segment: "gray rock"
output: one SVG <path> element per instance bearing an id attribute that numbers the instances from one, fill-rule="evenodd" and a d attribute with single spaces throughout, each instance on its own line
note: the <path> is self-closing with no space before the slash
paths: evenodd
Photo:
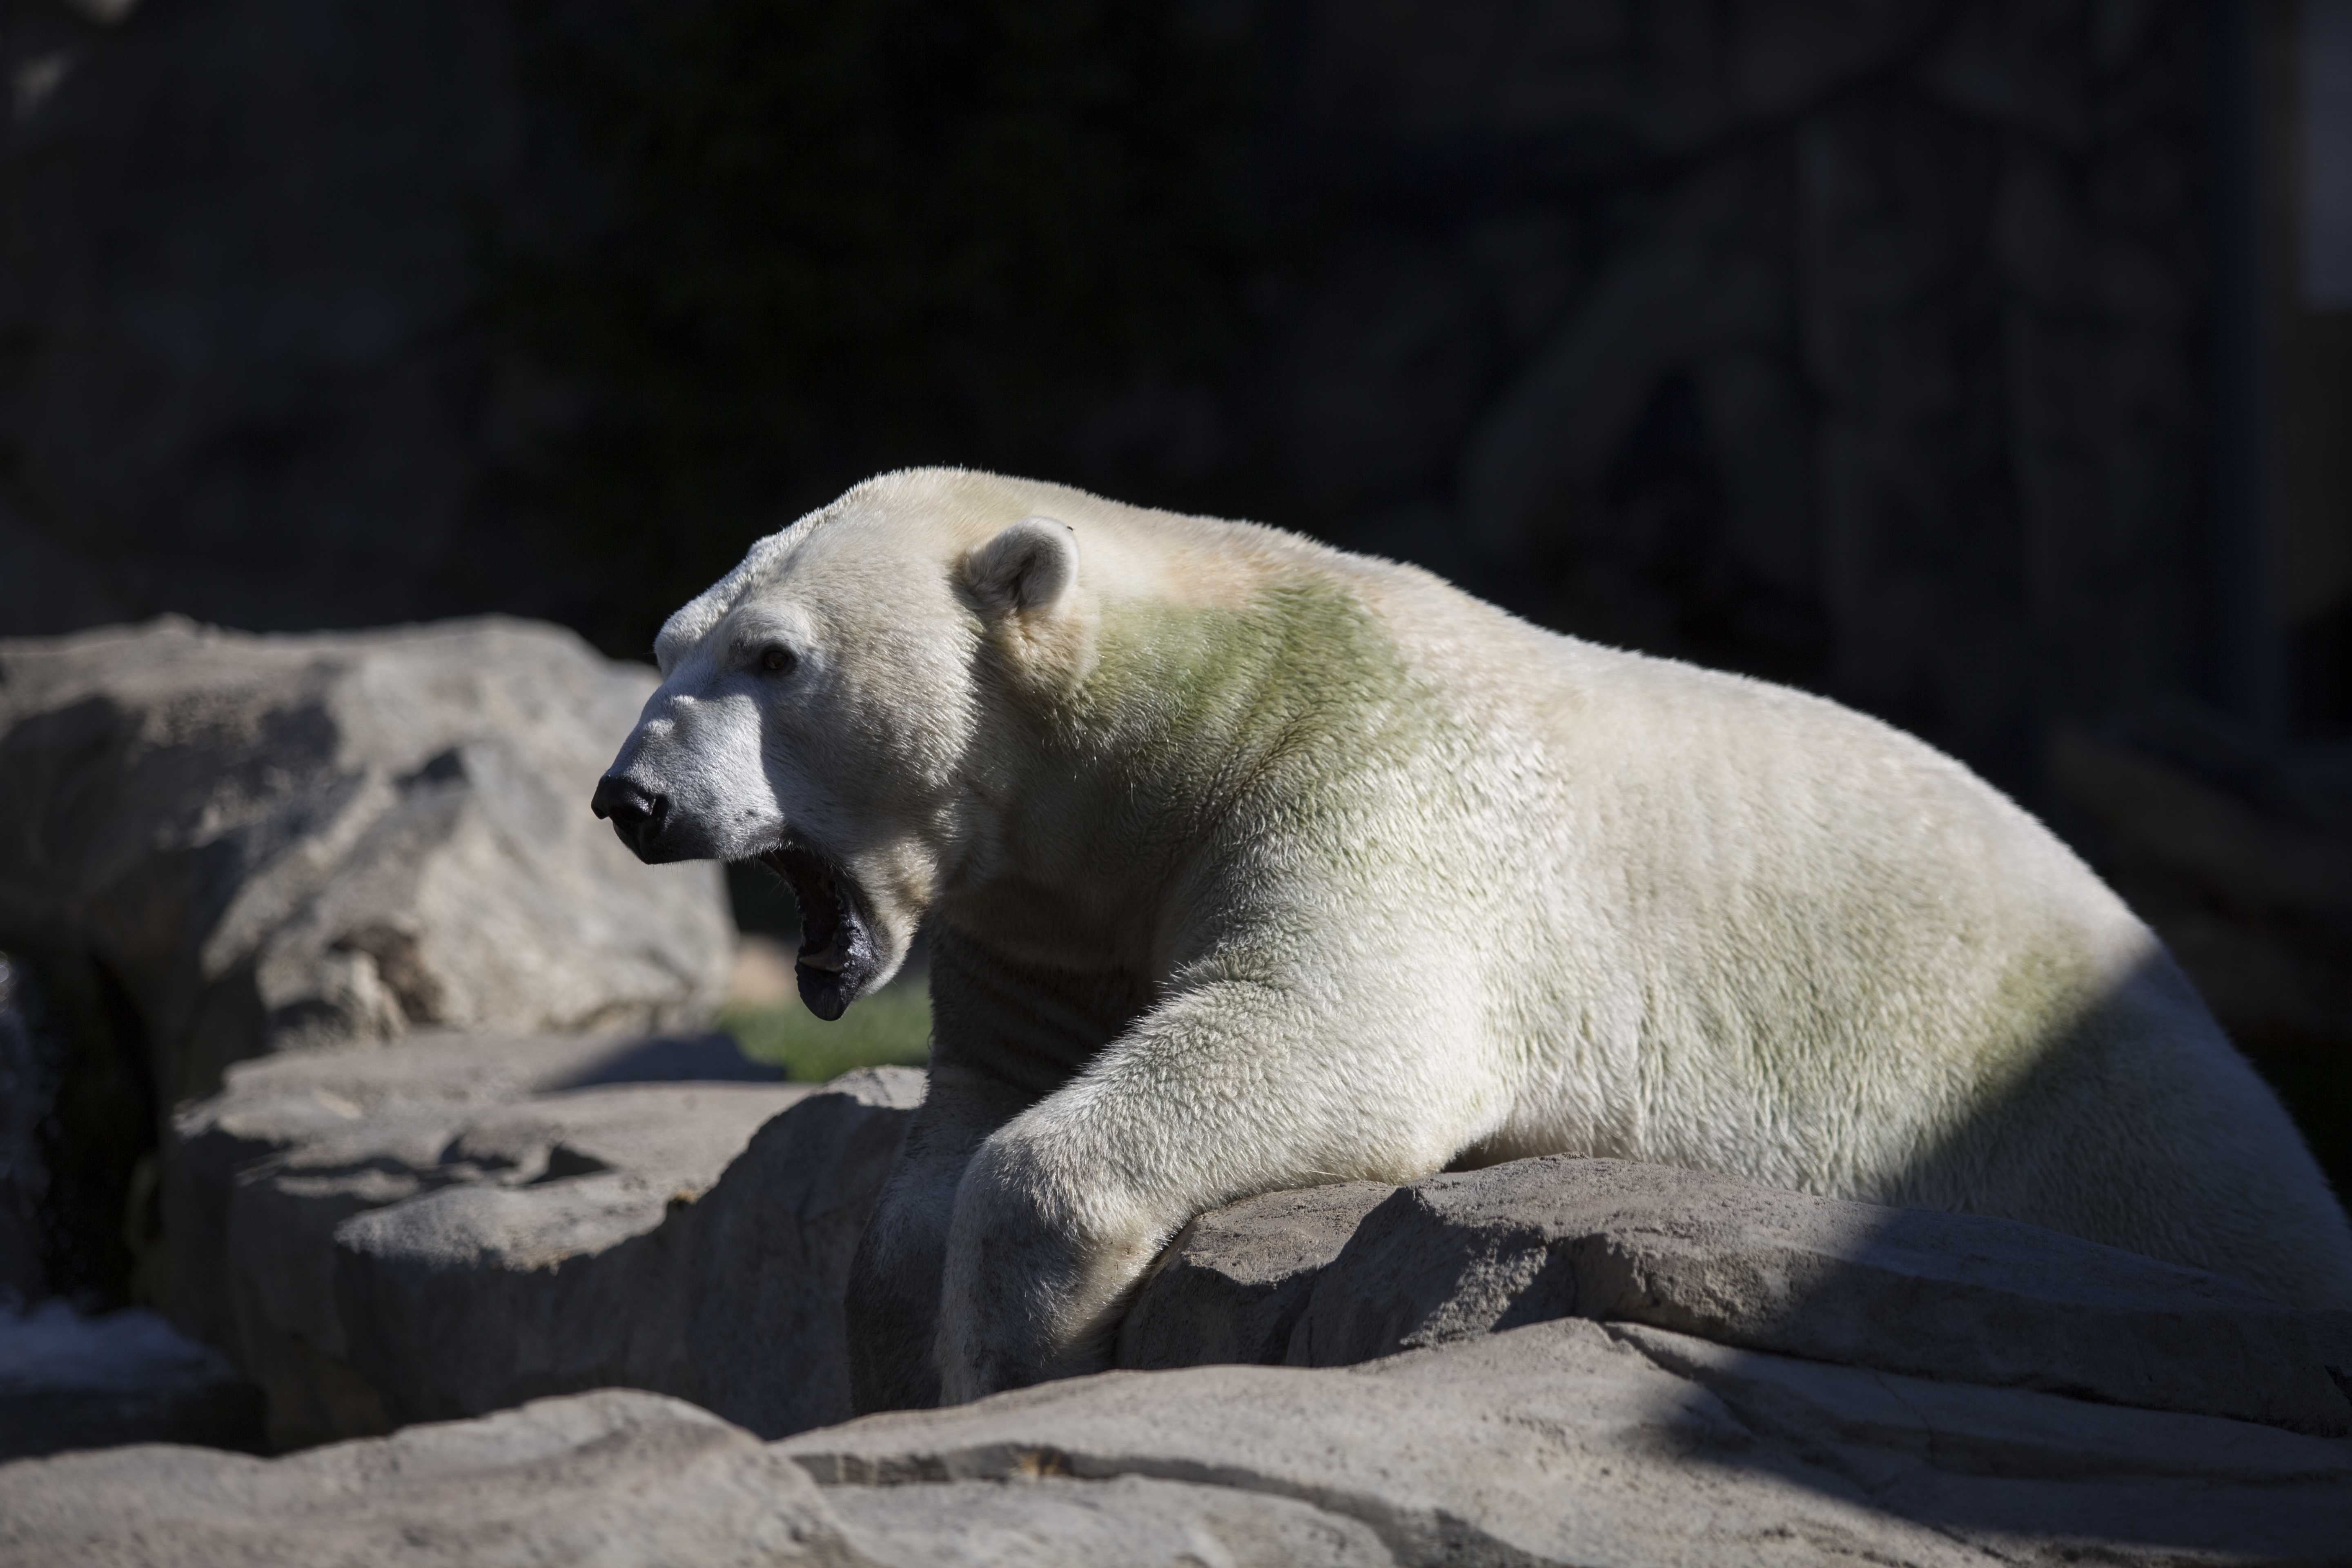
<path id="1" fill-rule="evenodd" d="M 1586 1322 L 1567 1322 L 1392 1359 L 1351 1372 L 1225 1366 L 1150 1373 L 1115 1373 L 1034 1388 L 951 1410 L 874 1416 L 780 1444 L 825 1485 L 911 1486 L 1048 1474 L 1181 1479 L 1290 1498 L 1369 1527 L 1400 1563 L 1811 1563 L 1843 1557 L 1935 1564 L 1980 1561 L 1936 1531 L 1874 1511 L 1856 1486 L 1766 1447 L 1722 1405 Z"/>
<path id="2" fill-rule="evenodd" d="M 687 1331 L 695 1366 L 689 1395 L 761 1435 L 775 1436 L 846 1419 L 851 1411 L 844 1300 L 855 1251 L 923 1091 L 923 1074 L 900 1067 L 845 1073 L 762 1128 L 707 1197 L 682 1216 L 691 1228 Z"/>
<path id="3" fill-rule="evenodd" d="M 921 1085 L 920 1074 L 895 1068 L 849 1075 L 833 1084 L 611 1081 L 635 1074 L 716 1073 L 726 1066 L 696 1041 L 425 1037 L 385 1047 L 284 1056 L 232 1068 L 226 1091 L 179 1116 L 172 1222 L 184 1311 L 268 1391 L 271 1440 L 282 1447 L 383 1432 L 407 1422 L 486 1413 L 545 1394 L 620 1384 L 679 1394 L 770 1436 L 843 1418 L 849 1411 L 841 1300 L 851 1255 Z"/>
<path id="4" fill-rule="evenodd" d="M 2091 1405 L 2051 1394 L 1900 1377 L 1714 1345 L 1671 1332 L 1566 1320 L 1407 1353 L 1344 1371 L 1232 1367 L 1076 1379 L 945 1411 L 874 1416 L 781 1444 L 836 1495 L 848 1484 L 921 1492 L 944 1481 L 1003 1480 L 1036 1474 L 1165 1477 L 1296 1499 L 1370 1527 L 1400 1563 L 1455 1563 L 2064 1562 L 2339 1561 L 2352 1494 L 2352 1446 L 2223 1420 Z"/>
<path id="5" fill-rule="evenodd" d="M 691 1361 L 684 1331 L 679 1228 L 664 1223 L 704 1194 L 760 1125 L 808 1093 L 806 1087 L 701 1084 L 603 1088 L 555 1095 L 453 1122 L 428 1116 L 379 1119 L 362 1135 L 309 1142 L 241 1183 L 229 1211 L 229 1256 L 248 1364 L 260 1367 L 285 1335 L 344 1363 L 378 1392 L 391 1424 L 488 1412 L 539 1394 L 622 1384 L 678 1392 Z"/>
<path id="6" fill-rule="evenodd" d="M 270 1461 L 191 1448 L 141 1447 L 0 1467 L 0 1563 L 67 1568 L 373 1568 L 377 1563 L 499 1565 L 695 1563 L 700 1568 L 779 1564 L 865 1564 L 874 1561 L 849 1544 L 815 1489 L 797 1466 L 735 1427 L 678 1401 L 628 1391 L 544 1401 L 484 1420 L 430 1426 Z"/>
<path id="7" fill-rule="evenodd" d="M 1320 1273 L 1341 1251 L 1364 1217 L 1391 1197 L 1397 1189 L 1370 1184 L 1349 1183 L 1265 1194 L 1200 1215 L 1168 1247 L 1140 1286 L 1121 1324 L 1116 1364 L 1139 1370 L 1223 1363 L 1281 1364 Z"/>
<path id="8" fill-rule="evenodd" d="M 1549 1158 L 1429 1178 L 1368 1206 L 1363 1188 L 1344 1189 L 1323 1206 L 1282 1207 L 1294 1194 L 1260 1198 L 1196 1222 L 1139 1295 L 1120 1346 L 1122 1365 L 1163 1366 L 1228 1354 L 1304 1366 L 1334 1366 L 1569 1315 L 1656 1325 L 1722 1343 L 1854 1366 L 2249 1420 L 2334 1436 L 2352 1432 L 2352 1408 L 2332 1368 L 2352 1367 L 2352 1326 L 2342 1314 L 2294 1312 L 2234 1282 L 2011 1221 L 1817 1198 L 1706 1173 L 1608 1161 Z"/>
<path id="9" fill-rule="evenodd" d="M 0 1468 L 0 1563 L 99 1568 L 246 1568 L 246 1564 L 373 1568 L 380 1564 L 835 1564 L 877 1568 L 1098 1568 L 1102 1564 L 1222 1564 L 1235 1568 L 1384 1568 L 1393 1561 L 1374 1532 L 1350 1518 L 1244 1488 L 1122 1477 L 1097 1482 L 1028 1477 L 1019 1483 L 818 1489 L 800 1465 L 739 1429 L 681 1402 L 627 1390 L 538 1401 L 510 1413 L 331 1447 L 271 1463 L 193 1449 L 147 1447 Z"/>
<path id="10" fill-rule="evenodd" d="M 949 1410 L 873 1416 L 767 1447 L 702 1411 L 651 1394 L 607 1390 L 268 1462 L 156 1446 L 0 1467 L 0 1563 L 107 1564 L 753 1562 L 1094 1566 L 1101 1563 L 1431 1564 L 1868 1563 L 1910 1564 L 2340 1561 L 2352 1446 L 2220 1420 L 2083 1404 L 2051 1394 L 1891 1376 L 1723 1347 L 1664 1331 L 1566 1320 L 1407 1353 L 1348 1370 L 1225 1366 L 1076 1378 Z"/>
<path id="11" fill-rule="evenodd" d="M 457 1184 L 347 1220 L 333 1231 L 335 1302 L 353 1368 L 382 1392 L 395 1420 L 492 1411 L 539 1393 L 620 1384 L 677 1394 L 769 1436 L 836 1421 L 849 1414 L 842 1299 L 850 1257 L 918 1092 L 902 1068 L 816 1090 L 800 1085 L 757 1091 L 728 1111 L 680 1103 L 712 1092 L 701 1087 L 657 1091 L 672 1102 L 630 1106 L 628 1114 L 664 1118 L 680 1145 L 700 1139 L 706 1163 L 645 1158 L 625 1167 L 533 1185 Z M 533 1120 L 580 1108 L 552 1096 L 526 1108 Z"/>
<path id="12" fill-rule="evenodd" d="M 2352 1502 L 2352 1445 L 2216 1418 L 2104 1406 L 2048 1394 L 1910 1377 L 1747 1352 L 1646 1327 L 1612 1326 L 1612 1334 L 1723 1400 L 1740 1420 L 1861 1486 L 1881 1509 L 1935 1526 L 2002 1561 L 2033 1563 L 2116 1560 L 2175 1562 L 2211 1552 L 2230 1561 L 2340 1563 Z"/>
<path id="13" fill-rule="evenodd" d="M 744 1059 L 726 1036 L 649 1037 L 622 1035 L 508 1037 L 435 1033 L 407 1036 L 394 1047 L 294 1053 L 232 1066 L 224 1093 L 181 1109 L 169 1128 L 162 1193 L 172 1313 L 212 1343 L 231 1344 L 236 1338 L 226 1270 L 230 1203 L 247 1170 L 312 1142 L 353 1143 L 362 1166 L 372 1156 L 368 1140 L 380 1135 L 397 1144 L 405 1128 L 422 1123 L 421 1144 L 405 1154 L 413 1168 L 436 1167 L 440 1144 L 431 1142 L 471 1116 L 537 1094 L 607 1083 L 774 1077 Z M 376 1204 L 423 1190 L 376 1165 Z"/>
<path id="14" fill-rule="evenodd" d="M 1122 1476 L 1082 1481 L 1048 1473 L 1003 1481 L 952 1481 L 919 1486 L 831 1487 L 823 1495 L 860 1547 L 893 1568 L 1040 1568 L 1044 1565 L 1196 1568 L 1201 1564 L 1253 1568 L 1385 1568 L 1396 1561 L 1374 1531 L 1358 1521 L 1296 1500 L 1235 1487 Z"/>
<path id="15" fill-rule="evenodd" d="M 1701 1384 L 1752 1422 L 1856 1451 L 1885 1449 L 1907 1461 L 1930 1460 L 1954 1474 L 2033 1476 L 2062 1479 L 2108 1476 L 2281 1481 L 2352 1481 L 2352 1445 L 2221 1418 L 2106 1405 L 2055 1395 L 1898 1374 L 1753 1352 L 1640 1324 L 1611 1324 L 1612 1338 L 1639 1350 L 1659 1366 Z"/>
<path id="16" fill-rule="evenodd" d="M 384 1038 L 432 1027 L 521 1032 L 667 1027 L 700 1021 L 724 991 L 733 927 L 715 867 L 643 868 L 586 809 L 590 790 L 655 679 L 650 671 L 604 661 L 568 631 L 492 619 L 363 634 L 252 638 L 164 619 L 141 627 L 0 645 L 0 942 L 17 936 L 96 958 L 127 994 L 144 1033 L 163 1101 L 211 1091 L 227 1063 L 278 1050 Z"/>

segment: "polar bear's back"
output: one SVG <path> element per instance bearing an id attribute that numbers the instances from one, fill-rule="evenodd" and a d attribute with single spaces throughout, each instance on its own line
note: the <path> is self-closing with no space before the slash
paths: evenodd
<path id="1" fill-rule="evenodd" d="M 1458 740 L 1481 754 L 1434 759 L 1445 773 L 1512 781 L 1507 792 L 1485 786 L 1455 853 L 1475 863 L 1461 884 L 1489 890 L 1488 1038 L 1520 1077 L 1515 1112 L 1479 1152 L 1485 1159 L 1550 1152 L 1608 1154 L 1710 1168 L 1820 1193 L 2004 1215 L 2252 1279 L 2298 1301 L 2352 1303 L 2352 1232 L 2293 1126 L 2147 927 L 2042 824 L 1957 762 L 1885 724 L 1819 698 L 1742 678 L 1580 643 L 1536 629 L 1416 574 L 1372 594 L 1433 701 L 1459 704 Z"/>

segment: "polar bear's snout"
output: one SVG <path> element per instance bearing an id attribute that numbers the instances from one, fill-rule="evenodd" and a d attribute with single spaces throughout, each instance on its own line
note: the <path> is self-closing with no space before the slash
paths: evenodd
<path id="1" fill-rule="evenodd" d="M 760 720 L 749 693 L 702 689 L 711 684 L 705 672 L 688 671 L 674 677 L 652 695 L 594 789 L 589 805 L 594 816 L 610 822 L 622 843 L 648 866 L 706 858 L 734 860 L 751 858 L 774 846 L 784 835 L 783 812 L 762 766 Z"/>
<path id="2" fill-rule="evenodd" d="M 594 816 L 611 821 L 617 836 L 643 861 L 651 864 L 676 858 L 658 854 L 658 843 L 669 814 L 669 798 L 622 775 L 608 773 L 600 778 L 591 801 Z"/>

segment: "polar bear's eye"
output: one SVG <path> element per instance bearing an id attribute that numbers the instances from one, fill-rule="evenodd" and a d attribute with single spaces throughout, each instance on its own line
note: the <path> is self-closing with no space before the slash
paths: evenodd
<path id="1" fill-rule="evenodd" d="M 797 656 L 789 648 L 781 645 L 769 645 L 759 656 L 759 668 L 765 673 L 775 675 L 789 673 L 797 664 Z"/>

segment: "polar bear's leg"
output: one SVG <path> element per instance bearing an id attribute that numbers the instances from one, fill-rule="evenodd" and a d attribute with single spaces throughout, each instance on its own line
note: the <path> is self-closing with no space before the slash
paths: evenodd
<path id="1" fill-rule="evenodd" d="M 992 1133 L 1062 1086 L 1118 1034 L 1121 1022 L 1135 1013 L 1139 996 L 1115 985 L 1074 998 L 1066 974 L 1037 975 L 998 954 L 976 952 L 953 928 L 932 931 L 930 963 L 933 1026 L 928 1087 L 854 1258 L 846 1300 L 853 1403 L 858 1413 L 938 1404 L 939 1381 L 933 1356 L 946 1247 L 955 1195 L 969 1158 Z"/>
<path id="2" fill-rule="evenodd" d="M 931 1359 L 940 1294 L 941 1268 L 956 1189 L 972 1152 L 993 1131 L 1030 1101 L 984 1075 L 950 1064 L 935 1063 L 927 1092 L 858 1246 L 851 1268 L 845 1303 L 853 1408 L 860 1415 L 887 1409 L 927 1407 L 939 1403 L 939 1379 Z"/>
<path id="3" fill-rule="evenodd" d="M 1303 999 L 1255 983 L 1226 982 L 1200 987 L 1163 1004 L 1108 1047 L 1086 1072 L 991 1134 L 972 1155 L 957 1191 L 946 1256 L 937 1351 L 943 1398 L 951 1402 L 1107 1365 L 1108 1344 L 1135 1282 L 1175 1233 L 1199 1213 L 1255 1193 L 1341 1180 L 1409 1181 L 1433 1173 L 1491 1127 L 1502 1098 L 1468 1060 L 1439 1048 L 1418 1058 L 1346 1035 L 1369 1025 L 1357 1009 L 1343 1022 Z M 1389 1015 L 1401 1026 L 1442 1039 L 1443 1022 Z"/>

